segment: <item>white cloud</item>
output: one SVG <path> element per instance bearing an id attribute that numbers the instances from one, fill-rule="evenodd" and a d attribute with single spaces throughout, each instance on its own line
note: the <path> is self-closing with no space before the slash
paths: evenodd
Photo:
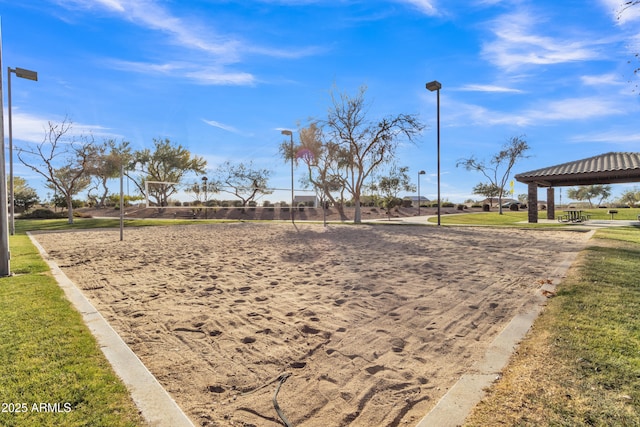
<path id="1" fill-rule="evenodd" d="M 431 0 L 398 0 L 399 2 L 408 4 L 413 6 L 421 12 L 427 15 L 431 16 L 438 15 L 438 10 L 435 5 L 435 1 Z"/>
<path id="2" fill-rule="evenodd" d="M 558 121 L 569 120 L 583 120 L 608 116 L 628 113 L 627 109 L 615 101 L 593 96 L 595 97 L 590 97 L 572 98 L 551 102 L 545 105 L 544 108 L 529 111 L 527 114 L 532 120 L 554 120 Z"/>
<path id="3" fill-rule="evenodd" d="M 234 133 L 240 133 L 237 129 L 232 126 L 228 125 L 226 125 L 217 121 L 211 120 L 202 119 L 203 122 L 211 126 L 225 130 Z"/>
<path id="4" fill-rule="evenodd" d="M 620 0 L 600 0 L 604 7 L 611 15 L 612 20 L 623 25 L 640 19 L 640 5 L 637 4 L 633 6 L 629 5 L 625 6 L 626 1 Z"/>
<path id="5" fill-rule="evenodd" d="M 620 85 L 624 84 L 626 82 L 621 81 L 619 75 L 612 73 L 596 75 L 589 75 L 581 76 L 580 78 L 583 84 L 587 86 L 594 86 L 607 85 L 611 86 Z"/>
<path id="6" fill-rule="evenodd" d="M 457 90 L 463 91 L 484 92 L 507 93 L 524 93 L 524 91 L 517 89 L 502 86 L 492 85 L 488 85 L 470 84 L 461 87 Z"/>
<path id="7" fill-rule="evenodd" d="M 241 86 L 254 85 L 257 79 L 252 74 L 243 72 L 230 72 L 219 66 L 208 66 L 201 63 L 175 62 L 160 63 L 156 64 L 147 62 L 139 62 L 115 60 L 109 60 L 108 65 L 112 68 L 130 72 L 171 76 L 177 76 L 190 79 L 200 84 L 207 85 L 243 85 Z"/>
<path id="8" fill-rule="evenodd" d="M 14 107 L 12 114 L 12 135 L 14 143 L 20 144 L 20 142 L 34 143 L 38 144 L 43 142 L 46 134 L 49 128 L 49 123 L 58 124 L 62 122 L 65 118 L 55 117 L 43 117 L 21 112 L 18 108 Z M 96 139 L 109 138 L 119 139 L 122 136 L 111 132 L 109 128 L 99 125 L 79 123 L 71 121 L 71 128 L 68 134 L 71 138 L 76 137 L 93 135 Z M 8 129 L 8 114 L 5 117 L 5 129 Z"/>
<path id="9" fill-rule="evenodd" d="M 326 50 L 315 46 L 300 48 L 277 48 L 260 46 L 260 43 L 248 43 L 233 37 L 216 34 L 209 23 L 201 23 L 194 19 L 186 19 L 175 16 L 157 0 L 139 0 L 135 1 L 115 0 L 72 0 L 64 1 L 56 0 L 61 7 L 89 10 L 101 9 L 144 28 L 163 33 L 168 36 L 168 42 L 184 49 L 198 51 L 198 63 L 178 61 L 159 64 L 139 62 L 110 61 L 118 69 L 136 72 L 186 76 L 206 85 L 252 85 L 256 83 L 255 76 L 246 72 L 230 72 L 224 69 L 228 65 L 240 62 L 243 55 L 249 54 L 266 56 L 276 58 L 293 59 L 315 55 Z M 216 66 L 202 65 L 203 58 Z M 190 55 L 182 55 L 183 59 Z"/>
<path id="10" fill-rule="evenodd" d="M 587 134 L 577 135 L 570 139 L 573 142 L 587 142 L 602 143 L 627 145 L 635 150 L 640 142 L 640 132 L 634 131 L 609 131 L 596 134 Z"/>
<path id="11" fill-rule="evenodd" d="M 583 38 L 573 40 L 568 38 L 554 38 L 549 36 L 536 34 L 533 28 L 534 23 L 541 24 L 542 19 L 529 13 L 516 13 L 504 15 L 492 22 L 492 31 L 495 36 L 494 40 L 483 45 L 482 54 L 487 60 L 504 69 L 511 71 L 526 65 L 538 65 L 553 64 L 589 60 L 599 58 L 599 53 L 594 47 L 596 41 L 587 41 Z"/>
<path id="12" fill-rule="evenodd" d="M 585 120 L 629 113 L 624 106 L 616 101 L 603 99 L 599 97 L 583 97 L 581 98 L 570 98 L 541 104 L 518 111 L 510 112 L 495 111 L 479 105 L 461 103 L 451 106 L 451 110 L 445 114 L 448 126 L 451 122 L 455 127 L 457 122 L 466 127 L 470 123 L 480 126 L 489 126 L 504 125 L 524 127 L 534 125 L 543 125 L 554 122 Z"/>

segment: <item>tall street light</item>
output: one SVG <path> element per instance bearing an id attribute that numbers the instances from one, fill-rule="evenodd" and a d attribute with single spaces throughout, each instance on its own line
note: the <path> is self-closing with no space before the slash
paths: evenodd
<path id="1" fill-rule="evenodd" d="M 205 219 L 208 219 L 207 200 L 207 185 L 208 177 L 204 176 L 202 177 L 203 187 L 202 185 L 204 196 L 204 205 Z"/>
<path id="2" fill-rule="evenodd" d="M 0 19 L 0 276 L 10 276 L 10 258 L 8 228 L 7 201 L 7 188 L 6 181 L 5 158 L 4 123 L 4 107 L 3 100 L 2 63 L 2 44 L 1 21 Z"/>
<path id="3" fill-rule="evenodd" d="M 9 150 L 10 178 L 9 189 L 10 223 L 10 234 L 15 235 L 15 225 L 14 218 L 15 214 L 14 205 L 14 186 L 13 163 L 12 123 L 12 107 L 11 84 L 11 73 L 14 73 L 18 77 L 34 81 L 38 81 L 37 72 L 16 67 L 15 70 L 9 67 L 7 68 L 8 88 L 8 116 Z"/>
<path id="4" fill-rule="evenodd" d="M 440 82 L 434 80 L 426 84 L 426 88 L 430 91 L 437 91 L 437 196 L 438 202 L 437 211 L 438 221 L 437 223 L 439 227 L 441 224 L 441 204 L 440 181 L 440 175 L 441 177 L 440 168 L 440 90 L 442 86 Z"/>
<path id="5" fill-rule="evenodd" d="M 418 172 L 418 216 L 420 216 L 421 197 L 420 194 L 420 176 L 425 174 L 427 173 L 423 170 L 422 170 Z"/>
<path id="6" fill-rule="evenodd" d="M 280 132 L 284 135 L 290 135 L 290 144 L 291 166 L 291 220 L 294 224 L 294 147 L 293 134 L 291 130 L 283 130 Z"/>

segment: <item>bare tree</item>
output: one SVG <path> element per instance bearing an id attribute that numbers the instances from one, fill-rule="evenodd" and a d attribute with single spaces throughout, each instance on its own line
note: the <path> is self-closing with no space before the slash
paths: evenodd
<path id="1" fill-rule="evenodd" d="M 46 186 L 64 197 L 68 210 L 68 223 L 73 224 L 73 197 L 81 191 L 87 188 L 91 179 L 87 172 L 87 168 L 95 154 L 95 144 L 92 136 L 69 136 L 73 123 L 66 118 L 59 125 L 49 122 L 43 142 L 36 145 L 32 151 L 22 148 L 17 150 L 19 160 L 26 166 L 46 179 Z"/>
<path id="2" fill-rule="evenodd" d="M 396 154 L 397 147 L 401 140 L 414 141 L 424 128 L 415 115 L 401 114 L 372 121 L 368 118 L 369 106 L 365 101 L 366 87 L 362 86 L 356 96 L 351 97 L 346 94 L 331 94 L 332 103 L 326 120 L 313 124 L 308 131 L 313 134 L 308 138 L 303 134 L 301 147 L 310 151 L 309 159 L 305 160 L 310 171 L 309 180 L 328 197 L 337 188 L 342 188 L 349 192 L 355 205 L 354 223 L 361 223 L 360 199 L 367 178 L 377 171 L 380 166 L 393 160 Z M 299 153 L 292 153 L 290 149 L 281 147 L 281 151 L 288 159 Z"/>
<path id="3" fill-rule="evenodd" d="M 640 0 L 627 0 L 622 3 L 618 12 L 617 19 L 620 21 L 625 13 L 632 7 L 640 5 Z M 640 73 L 640 66 L 635 65 L 633 69 L 633 74 L 637 77 Z M 640 61 L 640 52 L 635 52 L 634 56 L 637 61 Z M 632 60 L 629 60 L 628 63 L 632 65 Z M 638 84 L 634 85 L 637 91 Z"/>
<path id="4" fill-rule="evenodd" d="M 305 164 L 308 173 L 300 180 L 304 187 L 313 187 L 316 191 L 318 197 L 322 200 L 328 199 L 338 210 L 341 218 L 346 219 L 343 207 L 344 194 L 346 189 L 347 170 L 346 166 L 349 164 L 348 153 L 336 143 L 323 140 L 324 136 L 321 128 L 317 122 L 314 122 L 299 131 L 300 140 L 299 144 L 294 144 L 293 150 L 289 141 L 283 142 L 280 146 L 280 152 L 286 162 L 293 160 L 297 164 Z"/>
<path id="5" fill-rule="evenodd" d="M 394 116 L 389 116 L 373 122 L 367 118 L 368 108 L 365 98 L 366 87 L 361 87 L 359 92 L 354 98 L 344 94 L 337 95 L 332 93 L 333 104 L 329 112 L 327 120 L 324 124 L 329 139 L 348 154 L 348 177 L 345 182 L 347 189 L 351 193 L 355 207 L 354 222 L 361 223 L 360 198 L 366 179 L 382 165 L 392 161 L 395 157 L 397 146 L 404 137 L 411 142 L 420 134 L 424 127 L 414 115 L 401 114 Z"/>
<path id="6" fill-rule="evenodd" d="M 473 157 L 463 159 L 458 161 L 457 166 L 463 165 L 467 170 L 480 172 L 489 180 L 489 184 L 482 184 L 487 188 L 494 188 L 498 190 L 499 213 L 502 214 L 502 197 L 512 168 L 518 160 L 528 157 L 524 154 L 529 148 L 528 144 L 522 137 L 514 137 L 510 138 L 500 151 L 491 158 L 488 164 Z"/>

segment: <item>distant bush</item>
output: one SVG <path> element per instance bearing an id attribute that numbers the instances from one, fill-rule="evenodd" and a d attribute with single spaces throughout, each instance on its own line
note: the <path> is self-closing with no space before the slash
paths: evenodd
<path id="1" fill-rule="evenodd" d="M 88 214 L 81 212 L 77 211 L 73 211 L 73 216 L 79 218 L 91 218 L 93 217 L 89 214 Z M 119 208 L 120 207 L 116 208 L 119 209 Z"/>
<path id="2" fill-rule="evenodd" d="M 450 202 L 443 202 L 441 207 L 450 208 L 455 206 L 454 203 Z"/>
<path id="3" fill-rule="evenodd" d="M 67 214 L 63 213 L 55 212 L 49 209 L 36 209 L 28 214 L 24 214 L 19 217 L 21 219 L 50 219 L 65 218 Z"/>

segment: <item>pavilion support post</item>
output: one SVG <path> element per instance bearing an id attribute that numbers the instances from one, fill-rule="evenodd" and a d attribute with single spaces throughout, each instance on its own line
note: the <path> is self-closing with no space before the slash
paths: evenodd
<path id="1" fill-rule="evenodd" d="M 528 223 L 538 223 L 538 199 L 537 195 L 538 189 L 537 184 L 533 183 L 528 183 Z"/>
<path id="2" fill-rule="evenodd" d="M 548 187 L 547 190 L 547 219 L 551 220 L 555 219 L 555 191 L 554 187 Z"/>

